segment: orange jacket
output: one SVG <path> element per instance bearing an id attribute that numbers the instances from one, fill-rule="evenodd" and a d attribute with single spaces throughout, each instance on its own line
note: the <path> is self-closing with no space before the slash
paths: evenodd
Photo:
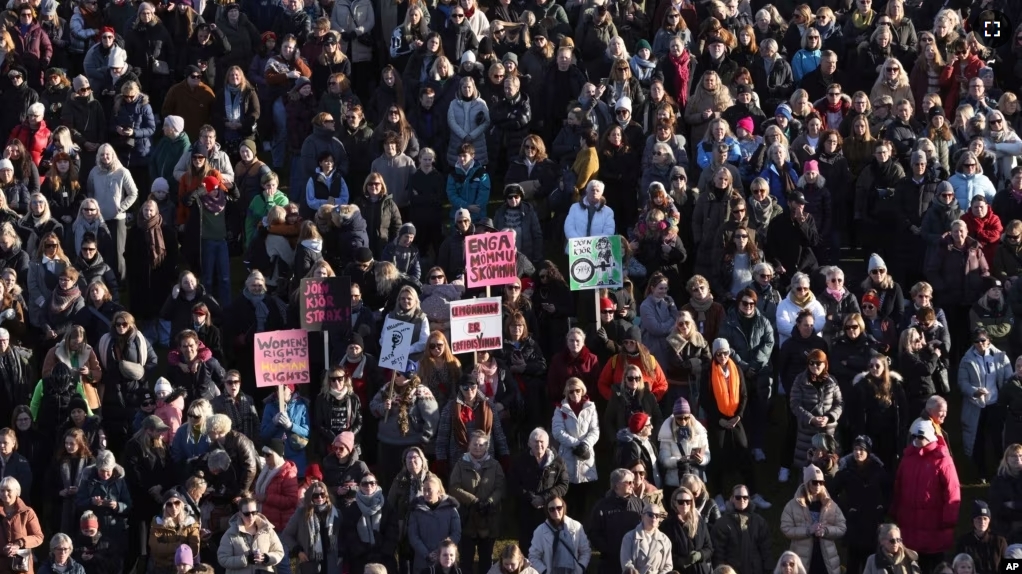
<path id="1" fill-rule="evenodd" d="M 177 225 L 182 225 L 186 224 L 189 218 L 191 207 L 187 202 L 188 196 L 199 187 L 204 185 L 201 179 L 193 175 L 190 169 L 179 179 L 179 186 L 176 216 L 176 221 Z M 226 188 L 219 170 L 211 169 L 208 175 L 216 178 L 222 191 L 226 192 Z"/>
<path id="2" fill-rule="evenodd" d="M 650 389 L 658 401 L 662 399 L 669 387 L 663 370 L 652 356 L 654 371 L 650 373 L 642 369 L 641 357 L 627 357 L 627 361 L 622 361 L 620 353 L 610 358 L 603 368 L 598 381 L 599 392 L 606 400 L 610 399 L 612 385 L 620 383 L 623 377 L 623 369 L 626 364 L 631 364 L 639 367 L 643 374 L 644 380 L 650 385 Z"/>

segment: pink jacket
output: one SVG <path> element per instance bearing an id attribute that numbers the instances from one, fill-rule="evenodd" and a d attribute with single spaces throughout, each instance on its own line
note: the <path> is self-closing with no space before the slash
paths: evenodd
<path id="1" fill-rule="evenodd" d="M 943 553 L 951 550 L 954 544 L 954 531 L 958 520 L 961 501 L 960 485 L 953 459 L 941 441 L 936 441 L 921 449 L 910 445 L 905 449 L 903 459 L 897 471 L 891 514 L 900 527 L 905 546 L 921 554 Z"/>
<path id="2" fill-rule="evenodd" d="M 165 443 L 169 445 L 173 440 L 175 433 L 182 423 L 183 413 L 185 406 L 183 389 L 177 389 L 167 397 L 165 401 L 157 400 L 157 407 L 154 412 L 170 429 L 164 433 Z"/>

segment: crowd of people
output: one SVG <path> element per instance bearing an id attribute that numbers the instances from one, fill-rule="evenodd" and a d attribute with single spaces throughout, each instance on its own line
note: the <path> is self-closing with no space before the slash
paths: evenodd
<path id="1" fill-rule="evenodd" d="M 0 426 L 0 493 L 0 574 L 469 574 L 686 574 L 993 573 L 1022 553 L 1022 356 L 1022 331 L 1013 328 L 1022 306 L 1022 5 L 1012 0 L 565 0 L 256 1 L 11 0 L 0 15 L 0 193 Z M 517 276 L 502 286 L 502 347 L 456 356 L 451 347 L 450 302 L 485 294 L 467 285 L 466 236 L 512 230 Z M 349 277 L 351 325 L 309 333 L 311 385 L 257 386 L 254 335 L 302 326 L 301 281 Z M 573 293 L 564 275 L 567 239 L 621 236 L 622 287 Z M 412 323 L 411 358 L 402 370 L 379 367 L 380 329 L 387 318 Z M 958 470 L 967 466 L 984 492 L 964 510 Z M 986 36 L 984 24 L 999 18 L 1019 27 Z M 761 512 L 777 506 L 779 525 Z"/>

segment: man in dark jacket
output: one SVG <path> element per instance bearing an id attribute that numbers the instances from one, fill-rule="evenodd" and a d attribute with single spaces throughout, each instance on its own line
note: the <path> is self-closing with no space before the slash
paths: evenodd
<path id="1" fill-rule="evenodd" d="M 517 184 L 508 184 L 504 191 L 505 203 L 499 207 L 494 217 L 494 225 L 498 230 L 511 229 L 516 232 L 516 248 L 532 261 L 543 261 L 543 238 L 537 213 L 532 205 L 523 201 L 524 192 L 521 186 Z"/>
<path id="2" fill-rule="evenodd" d="M 444 271 L 449 282 L 465 275 L 465 264 L 464 245 L 465 237 L 472 234 L 474 229 L 469 211 L 465 209 L 460 209 L 455 213 L 454 222 L 450 235 L 442 242 L 437 255 L 437 263 Z"/>
<path id="3" fill-rule="evenodd" d="M 0 417 L 0 421 L 8 422 L 12 420 L 13 409 L 20 405 L 29 405 L 36 382 L 31 366 L 31 351 L 11 344 L 11 336 L 7 329 L 0 328 Z M 6 311 L 0 314 L 0 321 L 10 318 L 4 315 Z M 13 310 L 6 315 L 14 316 Z"/>
<path id="4" fill-rule="evenodd" d="M 207 435 L 210 440 L 211 451 L 215 449 L 223 449 L 229 456 L 238 478 L 239 491 L 252 492 L 258 471 L 257 454 L 254 444 L 249 438 L 237 431 L 232 429 L 232 421 L 227 415 L 219 414 L 214 414 L 208 426 Z"/>
<path id="5" fill-rule="evenodd" d="M 311 35 L 312 29 L 312 22 L 308 13 L 304 9 L 302 0 L 285 0 L 281 3 L 284 10 L 277 17 L 271 30 L 275 33 L 277 38 L 283 38 L 289 34 L 294 35 L 298 42 L 299 46 L 304 45 Z"/>
<path id="6" fill-rule="evenodd" d="M 446 22 L 440 25 L 439 32 L 445 54 L 451 62 L 461 62 L 461 57 L 463 53 L 470 50 L 474 52 L 479 48 L 478 39 L 469 25 L 464 8 L 457 6 L 452 9 L 450 16 Z"/>
<path id="7" fill-rule="evenodd" d="M 810 272 L 817 267 L 817 261 L 813 250 L 819 243 L 820 238 L 814 219 L 805 209 L 807 202 L 804 194 L 798 190 L 789 194 L 787 214 L 775 218 L 769 225 L 766 252 L 767 259 L 775 266 L 776 272 L 780 275 L 779 284 L 786 286 L 795 272 Z"/>
<path id="8" fill-rule="evenodd" d="M 87 293 L 87 289 L 90 284 L 97 281 L 103 281 L 107 287 L 113 300 L 119 301 L 119 282 L 117 276 L 103 258 L 98 249 L 98 241 L 92 233 L 86 232 L 81 244 L 81 252 L 74 262 L 74 266 L 80 273 L 78 288 L 83 293 Z"/>
<path id="9" fill-rule="evenodd" d="M 348 165 L 342 172 L 350 175 L 345 179 L 350 183 L 351 195 L 350 201 L 354 203 L 356 198 L 362 195 L 362 185 L 368 175 L 370 166 L 375 157 L 370 143 L 373 135 L 373 130 L 364 117 L 362 105 L 357 103 L 348 108 L 345 114 L 343 123 L 334 121 L 337 128 L 336 135 L 347 155 Z M 338 162 L 337 169 L 341 168 Z"/>
<path id="10" fill-rule="evenodd" d="M 994 574 L 1000 572 L 1001 564 L 1007 546 L 1005 538 L 990 532 L 991 514 L 988 504 L 982 500 L 974 500 L 972 522 L 973 530 L 963 535 L 957 540 L 956 553 L 965 553 L 973 558 L 976 574 Z"/>
<path id="11" fill-rule="evenodd" d="M 742 574 L 765 574 L 772 571 L 774 563 L 770 553 L 770 533 L 768 525 L 763 517 L 753 512 L 749 502 L 749 492 L 745 485 L 738 485 L 733 488 L 731 497 L 726 506 L 726 510 L 714 525 L 710 535 L 714 549 L 713 562 L 714 567 L 727 564 Z"/>
<path id="12" fill-rule="evenodd" d="M 24 68 L 19 65 L 14 65 L 8 73 L 9 87 L 5 88 L 0 98 L 4 111 L 3 118 L 0 122 L 0 127 L 5 139 L 14 127 L 25 121 L 29 106 L 39 101 L 39 97 L 37 91 L 30 87 L 25 79 L 27 74 Z"/>
<path id="13" fill-rule="evenodd" d="M 701 85 L 703 76 L 708 70 L 718 73 L 720 85 L 730 86 L 738 69 L 738 64 L 727 56 L 727 49 L 724 39 L 719 36 L 714 36 L 706 40 L 704 53 L 698 58 L 694 74 L 690 83 L 690 92 L 694 93 L 696 88 Z"/>
<path id="14" fill-rule="evenodd" d="M 593 549 L 599 551 L 604 558 L 600 561 L 599 574 L 621 574 L 620 560 L 614 559 L 619 555 L 624 536 L 641 522 L 641 514 L 644 502 L 633 494 L 633 485 L 635 476 L 630 470 L 618 468 L 610 474 L 611 490 L 593 506 L 588 525 L 586 529 Z"/>
<path id="15" fill-rule="evenodd" d="M 493 145 L 488 148 L 488 156 L 494 164 L 499 165 L 501 161 L 498 154 L 501 149 L 505 150 L 508 163 L 519 154 L 522 141 L 528 133 L 532 115 L 529 96 L 521 92 L 521 82 L 516 76 L 509 76 L 503 82 L 504 98 L 496 104 L 490 114 L 492 130 L 492 136 L 488 139 Z"/>
<path id="16" fill-rule="evenodd" d="M 821 54 L 820 65 L 813 71 L 802 77 L 800 87 L 806 90 L 809 97 L 809 102 L 814 103 L 825 98 L 829 87 L 834 84 L 845 85 L 845 74 L 838 70 L 838 55 L 830 50 L 824 50 Z M 834 130 L 838 126 L 829 126 Z"/>

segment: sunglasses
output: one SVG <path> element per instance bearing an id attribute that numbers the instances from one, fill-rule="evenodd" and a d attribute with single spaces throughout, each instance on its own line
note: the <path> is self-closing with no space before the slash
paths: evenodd
<path id="1" fill-rule="evenodd" d="M 881 268 L 877 268 L 870 271 L 871 276 L 872 275 L 878 275 L 886 273 L 886 269 Z"/>
<path id="2" fill-rule="evenodd" d="M 318 492 L 311 493 L 311 494 L 310 498 L 315 500 L 316 499 L 323 499 L 327 498 L 327 496 L 326 492 L 320 491 L 316 491 Z"/>
<path id="3" fill-rule="evenodd" d="M 442 343 L 432 343 L 428 346 L 432 349 L 442 349 L 444 348 L 444 344 Z"/>
<path id="4" fill-rule="evenodd" d="M 472 389 L 476 388 L 479 386 L 476 384 L 466 384 L 464 385 L 460 385 L 460 389 L 467 392 L 468 391 Z"/>
<path id="5" fill-rule="evenodd" d="M 848 331 L 849 330 L 857 330 L 860 328 L 859 325 L 855 324 L 849 324 L 844 326 L 844 330 Z"/>
<path id="6" fill-rule="evenodd" d="M 686 499 L 678 499 L 675 501 L 677 506 L 678 505 L 684 506 L 686 505 L 690 505 L 693 503 L 693 499 L 689 498 L 684 498 Z"/>
<path id="7" fill-rule="evenodd" d="M 345 380 L 345 376 L 331 376 L 330 378 L 329 376 L 329 381 L 334 382 L 340 382 Z"/>
<path id="8" fill-rule="evenodd" d="M 179 506 L 182 504 L 180 500 L 170 500 L 172 501 L 167 501 L 164 506 Z"/>
<path id="9" fill-rule="evenodd" d="M 983 338 L 981 339 L 977 339 L 976 342 L 979 343 L 989 343 L 989 339 Z"/>
<path id="10" fill-rule="evenodd" d="M 967 164 L 963 164 L 963 167 L 970 168 L 974 168 L 978 164 L 974 163 L 965 163 Z"/>
<path id="11" fill-rule="evenodd" d="M 242 380 L 238 379 L 230 379 L 225 381 L 225 384 L 240 384 Z"/>
<path id="12" fill-rule="evenodd" d="M 241 514 L 246 517 L 250 517 L 258 513 L 255 509 L 250 511 L 242 511 Z"/>
<path id="13" fill-rule="evenodd" d="M 863 310 L 872 310 L 876 308 L 874 305 L 870 304 L 866 304 L 862 305 L 862 307 Z"/>
<path id="14" fill-rule="evenodd" d="M 673 181 L 684 181 L 687 179 L 683 176 L 674 176 L 670 179 Z"/>
<path id="15" fill-rule="evenodd" d="M 190 77 L 188 78 L 195 79 L 201 79 L 202 77 L 201 75 L 193 74 L 188 76 Z"/>
<path id="16" fill-rule="evenodd" d="M 736 500 L 749 500 L 750 497 L 747 495 L 733 495 L 732 498 Z"/>
<path id="17" fill-rule="evenodd" d="M 656 519 L 663 519 L 663 516 L 659 514 L 652 512 L 645 512 L 642 514 L 646 517 Z"/>
<path id="18" fill-rule="evenodd" d="M 822 486 L 826 483 L 824 481 L 816 480 L 812 480 L 811 483 L 812 485 L 817 486 Z"/>
<path id="19" fill-rule="evenodd" d="M 550 512 L 561 511 L 565 508 L 564 507 L 563 505 L 553 505 L 555 506 L 551 506 L 547 507 L 547 511 Z"/>
<path id="20" fill-rule="evenodd" d="M 827 95 L 834 97 L 839 97 L 841 94 L 841 92 L 831 92 Z"/>
<path id="21" fill-rule="evenodd" d="M 751 308 L 755 306 L 755 302 L 754 302 L 750 300 L 744 300 L 740 303 L 742 307 Z"/>
<path id="22" fill-rule="evenodd" d="M 888 542 L 892 544 L 898 544 L 902 543 L 903 539 L 901 538 L 892 538 L 888 539 Z"/>
<path id="23" fill-rule="evenodd" d="M 626 381 L 631 382 L 638 382 L 642 381 L 642 377 L 638 377 L 628 376 L 630 377 L 626 377 Z"/>
<path id="24" fill-rule="evenodd" d="M 746 234 L 736 234 L 735 237 L 741 239 L 748 239 L 750 235 Z M 735 213 L 744 212 L 744 210 L 740 210 L 742 211 L 735 211 Z"/>
<path id="25" fill-rule="evenodd" d="M 360 486 L 373 486 L 377 485 L 377 481 L 373 480 L 368 480 L 360 482 Z"/>
<path id="26" fill-rule="evenodd" d="M 809 361 L 809 365 L 814 366 L 823 366 L 825 362 L 816 360 L 811 360 L 813 361 Z"/>
<path id="27" fill-rule="evenodd" d="M 446 276 L 442 275 L 433 275 L 428 278 L 431 280 L 444 280 Z"/>

